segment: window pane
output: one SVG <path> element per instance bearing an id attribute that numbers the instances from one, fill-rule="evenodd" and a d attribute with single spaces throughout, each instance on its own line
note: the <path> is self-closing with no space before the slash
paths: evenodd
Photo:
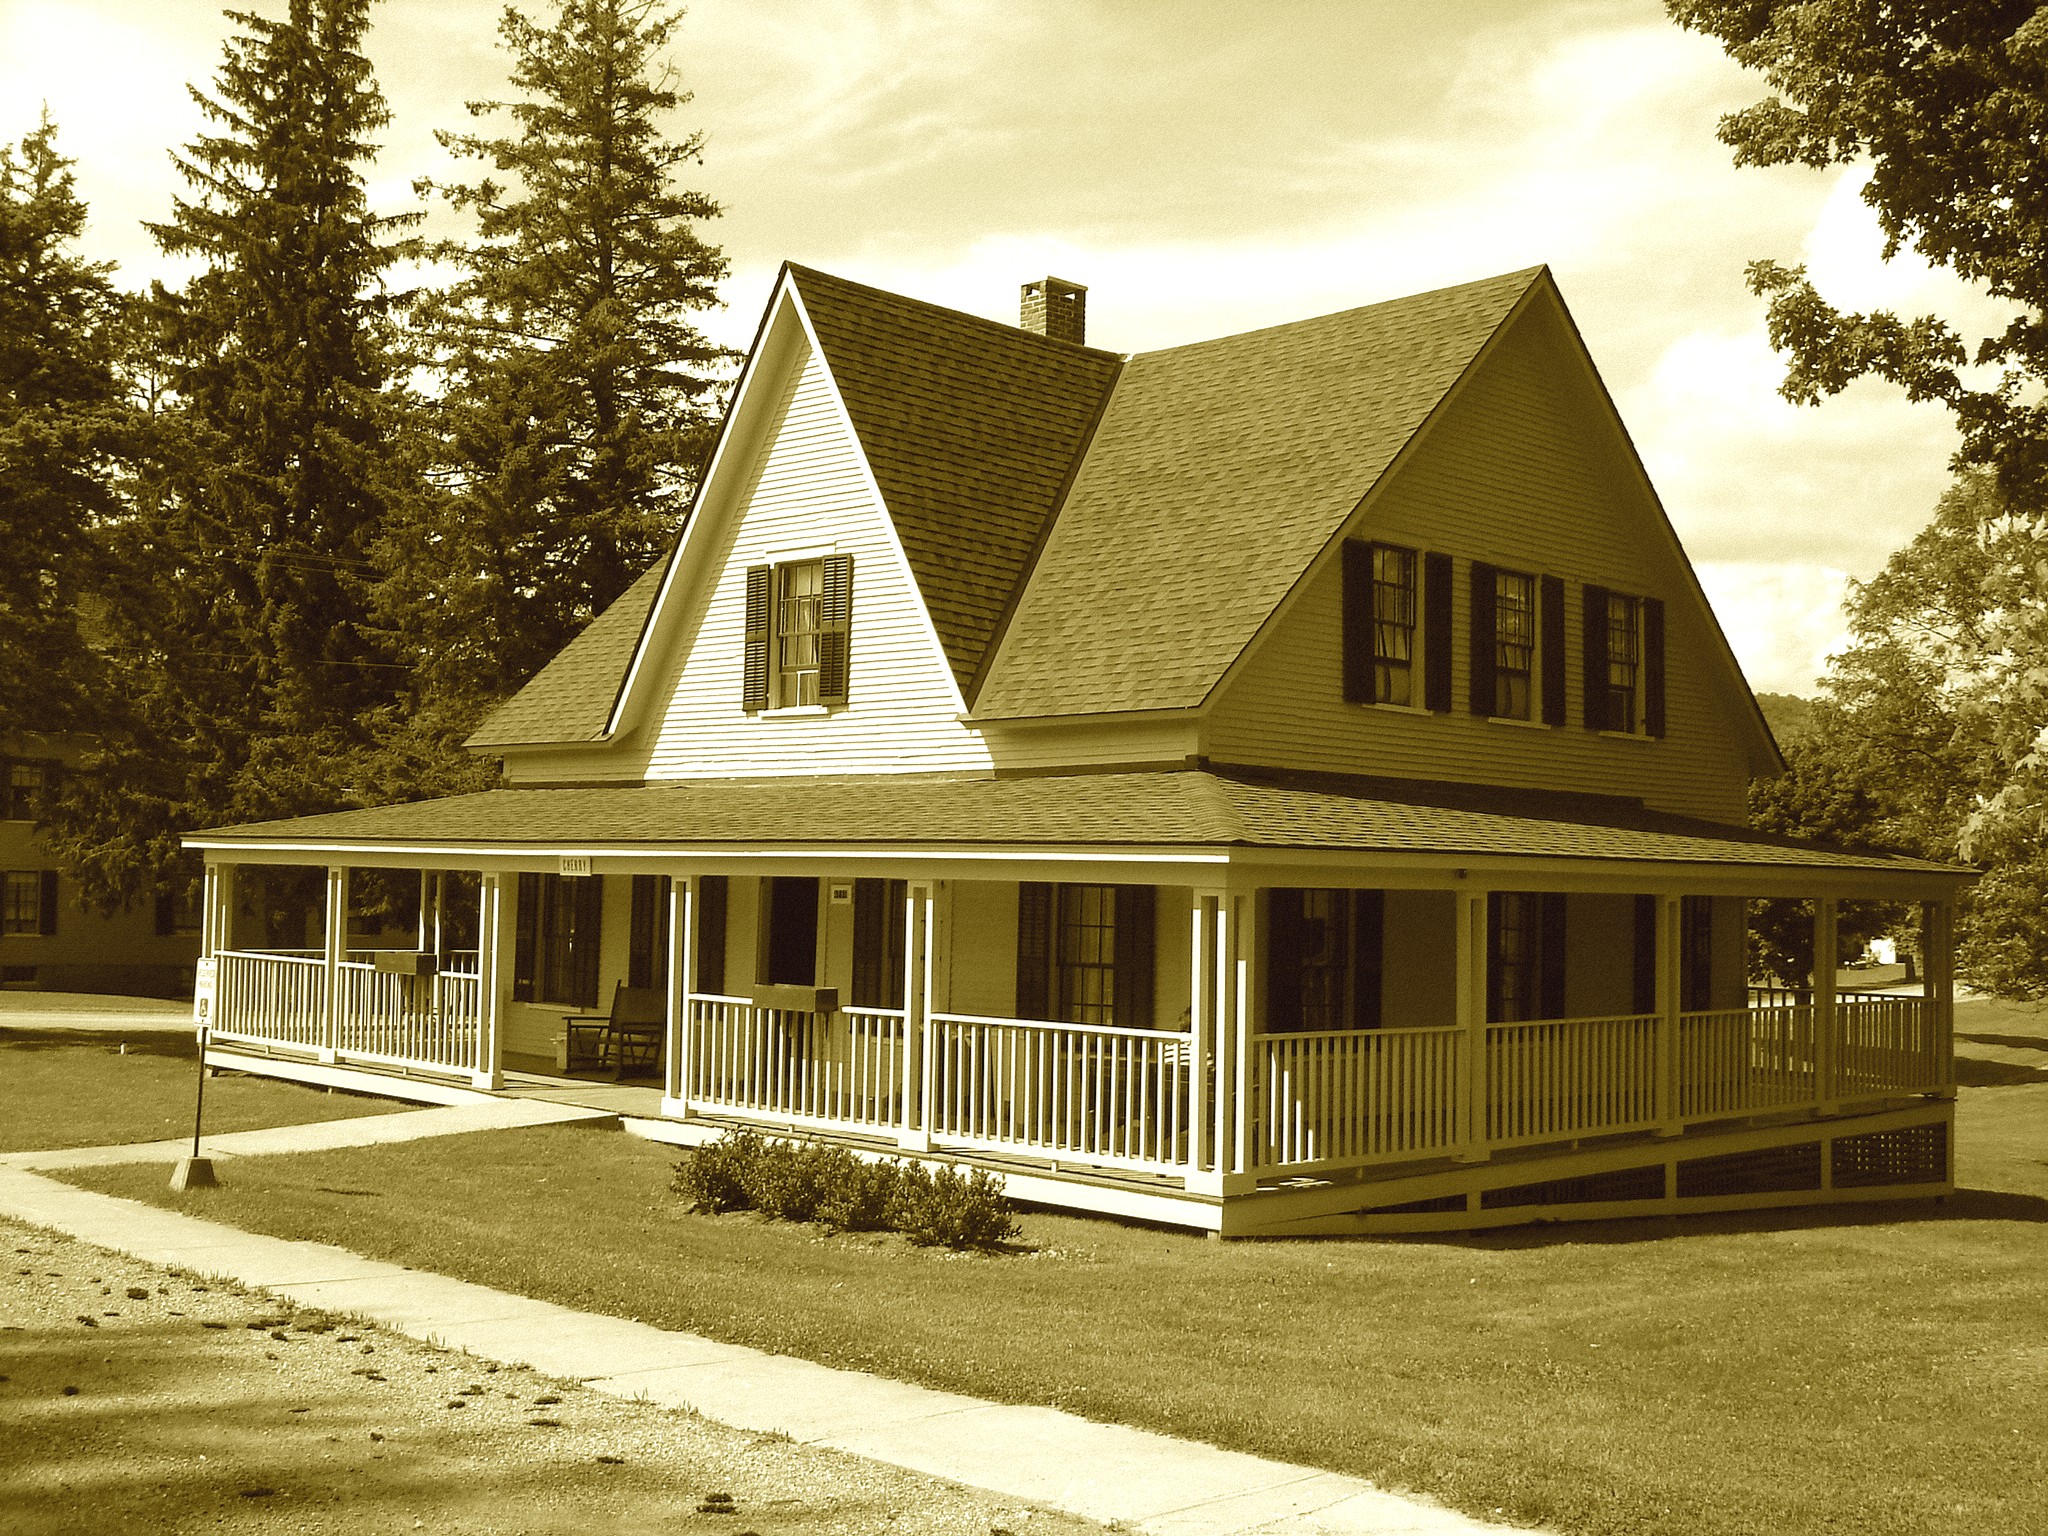
<path id="1" fill-rule="evenodd" d="M 40 874 L 36 871 L 8 871 L 4 877 L 4 890 L 0 890 L 0 933 L 15 935 L 34 935 L 40 931 Z"/>
<path id="2" fill-rule="evenodd" d="M 1631 596 L 1609 594 L 1607 651 L 1610 729 L 1627 732 L 1636 731 L 1638 718 L 1637 683 L 1639 648 L 1638 623 L 1639 600 Z"/>
<path id="3" fill-rule="evenodd" d="M 1536 585 L 1534 576 L 1502 571 L 1496 573 L 1495 616 L 1495 716 L 1514 719 L 1530 719 L 1530 681 L 1534 654 L 1536 627 Z"/>
<path id="4" fill-rule="evenodd" d="M 1058 888 L 1055 963 L 1058 1019 L 1067 1022 L 1107 1025 L 1114 1024 L 1114 887 L 1065 884 Z"/>
<path id="5" fill-rule="evenodd" d="M 1373 546 L 1373 572 L 1375 701 L 1409 705 L 1412 701 L 1412 671 L 1414 631 L 1417 619 L 1416 558 L 1413 551 L 1377 545 Z"/>
<path id="6" fill-rule="evenodd" d="M 776 703 L 780 708 L 816 703 L 818 699 L 819 640 L 822 614 L 822 560 L 779 566 L 776 571 L 777 590 L 775 620 Z"/>

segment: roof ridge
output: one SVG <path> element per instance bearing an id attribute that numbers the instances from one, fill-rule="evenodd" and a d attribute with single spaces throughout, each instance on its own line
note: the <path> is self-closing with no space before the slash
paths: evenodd
<path id="1" fill-rule="evenodd" d="M 1033 343 L 1064 349 L 1076 349 L 1120 360 L 1130 355 L 1091 345 L 1066 341 L 975 313 L 869 284 L 792 261 L 785 261 L 784 268 L 799 278 L 807 276 L 842 285 L 891 302 L 932 311 L 954 320 L 966 322 L 1006 337 L 1030 338 Z"/>

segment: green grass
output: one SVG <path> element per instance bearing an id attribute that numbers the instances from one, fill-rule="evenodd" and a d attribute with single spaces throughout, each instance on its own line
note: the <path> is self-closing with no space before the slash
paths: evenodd
<path id="1" fill-rule="evenodd" d="M 227 1188 L 179 1201 L 156 1174 L 118 1168 L 75 1174 L 75 1181 L 281 1235 L 312 1238 L 567 1304 L 998 1399 L 1048 1404 L 1421 1490 L 1463 1509 L 1590 1534 L 2034 1533 L 2048 1528 L 2048 1443 L 2037 1423 L 2048 1382 L 2048 1085 L 1966 1091 L 1963 1098 L 1961 1193 L 1948 1203 L 1528 1229 L 1473 1238 L 1227 1244 L 1079 1218 L 1027 1215 L 1020 1255 L 941 1257 L 890 1238 L 825 1237 L 817 1229 L 685 1214 L 667 1191 L 673 1152 L 611 1132 L 566 1126 L 238 1163 Z"/>
<path id="2" fill-rule="evenodd" d="M 198 1051 L 190 1033 L 149 1030 L 126 1036 L 99 1030 L 0 1028 L 0 1153 L 142 1142 L 192 1134 Z M 228 1075 L 206 1083 L 204 1129 L 208 1134 L 389 1113 L 413 1106 L 337 1093 L 272 1080 Z"/>

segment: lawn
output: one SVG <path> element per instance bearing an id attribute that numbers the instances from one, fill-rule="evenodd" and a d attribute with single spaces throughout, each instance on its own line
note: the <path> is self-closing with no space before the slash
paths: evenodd
<path id="1" fill-rule="evenodd" d="M 190 1033 L 142 1029 L 124 1037 L 110 1031 L 0 1027 L 0 1153 L 143 1142 L 192 1134 L 198 1049 Z M 321 1090 L 273 1080 L 229 1075 L 207 1082 L 204 1130 L 213 1133 L 383 1114 L 414 1106 Z"/>
<path id="2" fill-rule="evenodd" d="M 1587 1533 L 2034 1533 L 2048 1528 L 2048 1448 L 2036 1421 L 2048 1387 L 2048 1085 L 1965 1090 L 1961 1114 L 1962 1193 L 1944 1204 L 1529 1229 L 1474 1238 L 1226 1244 L 1081 1218 L 1028 1215 L 1021 1254 L 962 1258 L 740 1217 L 688 1216 L 667 1192 L 672 1151 L 601 1129 L 559 1127 L 238 1163 L 228 1188 L 188 1198 L 185 1206 L 255 1230 L 325 1241 L 564 1303 L 999 1399 L 1049 1404 L 1421 1490 L 1463 1509 Z M 73 1176 L 87 1186 L 176 1206 L 156 1173 L 113 1168 Z"/>

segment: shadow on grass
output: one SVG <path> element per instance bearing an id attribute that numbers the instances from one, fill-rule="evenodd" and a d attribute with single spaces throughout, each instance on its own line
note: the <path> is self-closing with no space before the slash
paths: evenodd
<path id="1" fill-rule="evenodd" d="M 2048 1081 L 2048 1068 L 2018 1063 L 1991 1061 L 1958 1055 L 1955 1064 L 1956 1083 L 1960 1087 L 2007 1087 Z"/>
<path id="2" fill-rule="evenodd" d="M 2048 1034 L 2020 1035 L 1958 1032 L 1954 1038 L 1959 1041 L 2048 1053 Z"/>
<path id="3" fill-rule="evenodd" d="M 0 1027 L 0 1050 L 37 1051 L 68 1049 L 93 1049 L 108 1055 L 125 1054 L 131 1056 L 144 1055 L 192 1061 L 197 1059 L 198 1047 L 190 1031 L 150 1031 L 124 1035 L 114 1031 L 53 1028 L 23 1029 Z"/>

